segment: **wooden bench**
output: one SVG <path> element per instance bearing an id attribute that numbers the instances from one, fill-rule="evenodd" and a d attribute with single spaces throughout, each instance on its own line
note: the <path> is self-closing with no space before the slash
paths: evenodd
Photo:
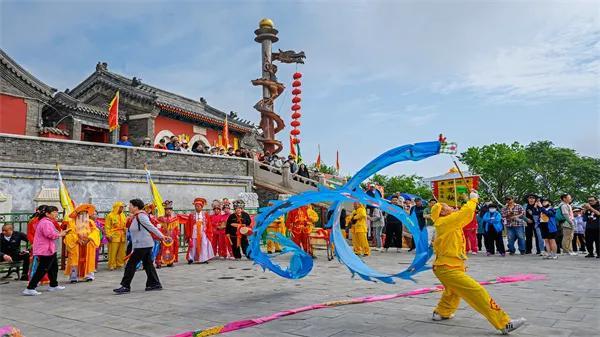
<path id="1" fill-rule="evenodd" d="M 10 277 L 15 272 L 17 276 L 18 277 L 14 279 L 17 280 L 21 278 L 22 261 L 17 261 L 15 262 L 4 262 L 0 263 L 0 273 L 5 272 L 7 273 L 5 275 L 0 278 L 2 279 L 6 279 Z"/>

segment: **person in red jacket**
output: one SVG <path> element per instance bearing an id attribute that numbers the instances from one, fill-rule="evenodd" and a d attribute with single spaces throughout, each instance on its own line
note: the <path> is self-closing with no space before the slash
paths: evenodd
<path id="1" fill-rule="evenodd" d="M 206 205 L 206 199 L 198 197 L 194 200 L 193 204 L 195 208 L 195 212 L 189 214 L 185 227 L 185 239 L 188 243 L 188 250 L 186 256 L 189 265 L 195 262 L 206 263 L 215 256 L 210 239 L 212 236 L 212 229 L 209 221 L 209 217 L 203 209 L 204 205 Z"/>
<path id="2" fill-rule="evenodd" d="M 477 235 L 478 221 L 474 213 L 472 220 L 464 228 L 463 226 L 463 231 L 465 239 L 466 252 L 475 255 L 478 253 Z"/>

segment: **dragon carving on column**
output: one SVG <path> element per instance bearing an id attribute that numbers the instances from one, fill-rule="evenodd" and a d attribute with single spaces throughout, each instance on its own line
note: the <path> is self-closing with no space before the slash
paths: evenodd
<path id="1" fill-rule="evenodd" d="M 298 53 L 292 50 L 272 52 L 270 43 L 278 41 L 277 35 L 278 31 L 274 28 L 273 23 L 270 19 L 263 19 L 259 24 L 259 29 L 254 32 L 257 36 L 255 41 L 263 44 L 263 56 L 262 54 L 263 65 L 262 69 L 263 73 L 262 77 L 251 81 L 253 86 L 263 86 L 263 97 L 253 107 L 261 113 L 260 127 L 263 132 L 263 137 L 261 140 L 264 146 L 265 151 L 269 151 L 273 154 L 279 153 L 283 148 L 281 141 L 275 139 L 275 134 L 283 130 L 285 126 L 283 119 L 278 114 L 274 112 L 274 102 L 284 91 L 285 87 L 282 83 L 278 82 L 276 74 L 278 69 L 277 65 L 273 64 L 273 61 L 278 61 L 282 63 L 292 63 L 303 64 L 306 56 L 302 51 Z M 270 41 L 265 45 L 266 41 Z"/>

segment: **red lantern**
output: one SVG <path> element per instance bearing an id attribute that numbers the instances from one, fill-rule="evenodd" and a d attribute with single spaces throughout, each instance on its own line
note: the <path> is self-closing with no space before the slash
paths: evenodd
<path id="1" fill-rule="evenodd" d="M 295 95 L 300 95 L 302 92 L 300 88 L 296 88 L 292 90 L 292 94 Z"/>
<path id="2" fill-rule="evenodd" d="M 297 112 L 295 112 L 290 116 L 294 119 L 298 119 L 302 116 L 301 113 L 296 111 Z"/>
<path id="3" fill-rule="evenodd" d="M 301 109 L 301 106 L 299 104 L 294 104 L 291 108 L 293 111 L 297 111 Z"/>
<path id="4" fill-rule="evenodd" d="M 299 144 L 300 143 L 300 139 L 296 137 L 297 138 L 293 138 L 293 143 L 295 144 Z"/>
<path id="5" fill-rule="evenodd" d="M 297 80 L 295 80 L 294 82 L 293 80 L 292 86 L 295 87 L 300 87 L 301 85 L 301 81 Z"/>
<path id="6" fill-rule="evenodd" d="M 298 127 L 302 124 L 297 120 L 293 120 L 291 123 L 291 126 L 294 127 Z"/>
<path id="7" fill-rule="evenodd" d="M 299 135 L 300 134 L 300 130 L 295 128 L 291 130 L 291 134 L 295 136 Z"/>
<path id="8" fill-rule="evenodd" d="M 299 103 L 301 102 L 301 98 L 297 96 L 296 96 L 292 98 L 292 102 L 295 103 Z"/>
<path id="9" fill-rule="evenodd" d="M 301 78 L 302 76 L 302 74 L 298 72 L 296 72 L 293 74 L 293 78 L 296 80 Z"/>

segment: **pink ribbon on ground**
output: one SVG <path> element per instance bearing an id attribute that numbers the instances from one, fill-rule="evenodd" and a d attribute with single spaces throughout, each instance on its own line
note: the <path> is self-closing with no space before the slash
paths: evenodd
<path id="1" fill-rule="evenodd" d="M 444 287 L 441 285 L 432 287 L 416 289 L 408 292 L 384 295 L 365 296 L 346 300 L 333 301 L 310 305 L 288 310 L 277 312 L 273 314 L 252 319 L 240 320 L 227 323 L 223 326 L 186 332 L 171 336 L 169 337 L 185 337 L 208 336 L 239 330 L 269 322 L 284 317 L 308 311 L 353 304 L 368 303 L 385 301 L 397 298 L 414 296 L 443 291 Z M 535 274 L 519 274 L 515 275 L 500 276 L 493 280 L 478 282 L 482 285 L 535 281 L 546 279 L 545 275 Z"/>

